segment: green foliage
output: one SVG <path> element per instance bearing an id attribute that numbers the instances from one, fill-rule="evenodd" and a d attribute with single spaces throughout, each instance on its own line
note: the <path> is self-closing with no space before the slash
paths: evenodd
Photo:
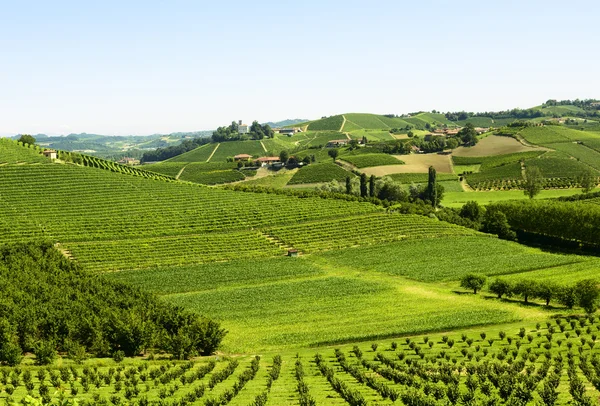
<path id="1" fill-rule="evenodd" d="M 333 148 L 328 150 L 328 155 L 333 159 L 334 163 L 339 154 L 339 150 L 337 148 Z"/>
<path id="2" fill-rule="evenodd" d="M 28 134 L 24 134 L 19 137 L 18 142 L 23 143 L 21 144 L 33 145 L 36 143 L 36 139 L 32 136 Z"/>
<path id="3" fill-rule="evenodd" d="M 110 282 L 80 270 L 49 243 L 17 244 L 0 248 L 0 284 L 5 305 L 0 316 L 0 332 L 5 340 L 0 348 L 3 361 L 12 364 L 17 341 L 22 351 L 33 351 L 36 356 L 36 362 L 43 365 L 51 363 L 56 355 L 56 350 L 68 351 L 76 344 L 83 346 L 89 351 L 107 355 L 106 351 L 123 350 L 127 356 L 139 354 L 143 349 L 152 347 L 167 349 L 163 339 L 170 337 L 191 325 L 199 325 L 204 328 L 203 333 L 192 336 L 191 346 L 198 351 L 214 350 L 214 342 L 206 343 L 214 334 L 212 321 L 199 318 L 181 310 L 160 302 L 155 298 L 136 289 L 116 282 Z M 10 325 L 18 326 L 15 330 Z"/>
<path id="4" fill-rule="evenodd" d="M 535 166 L 527 166 L 525 172 L 525 181 L 523 184 L 524 192 L 531 200 L 543 189 L 545 181 L 541 172 L 539 168 Z"/>
<path id="5" fill-rule="evenodd" d="M 478 290 L 482 289 L 485 284 L 487 279 L 485 275 L 471 273 L 462 277 L 460 287 L 473 290 L 473 293 L 476 294 Z"/>
<path id="6" fill-rule="evenodd" d="M 576 202 L 538 201 L 528 201 L 526 202 L 510 202 L 498 203 L 488 207 L 488 211 L 501 211 L 512 228 L 545 235 L 553 236 L 567 240 L 575 240 L 595 244 L 600 240 L 600 207 L 595 205 Z"/>

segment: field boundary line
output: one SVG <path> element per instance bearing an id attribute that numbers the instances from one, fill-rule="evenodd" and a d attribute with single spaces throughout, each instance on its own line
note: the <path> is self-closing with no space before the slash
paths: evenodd
<path id="1" fill-rule="evenodd" d="M 219 148 L 220 144 L 219 142 L 215 147 L 211 154 L 208 158 L 206 162 L 210 162 L 210 161 L 218 148 Z"/>
<path id="2" fill-rule="evenodd" d="M 264 152 L 268 152 L 262 140 L 261 139 L 260 143 L 264 151 Z"/>
<path id="3" fill-rule="evenodd" d="M 341 126 L 339 132 L 342 132 L 347 120 L 345 116 L 346 115 L 342 115 L 343 121 Z"/>
<path id="4" fill-rule="evenodd" d="M 183 166 L 176 176 L 175 179 L 178 180 L 179 180 L 179 179 L 181 175 L 184 171 L 187 166 L 186 164 L 185 166 Z"/>

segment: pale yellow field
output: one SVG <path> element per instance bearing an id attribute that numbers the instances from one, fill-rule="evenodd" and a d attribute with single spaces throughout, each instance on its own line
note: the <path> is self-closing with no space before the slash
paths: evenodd
<path id="1" fill-rule="evenodd" d="M 490 156 L 500 155 L 523 152 L 538 150 L 545 150 L 544 148 L 530 147 L 525 146 L 515 139 L 510 137 L 490 135 L 480 140 L 476 146 L 472 147 L 459 147 L 453 150 L 453 155 L 467 157 Z"/>
<path id="2" fill-rule="evenodd" d="M 437 172 L 444 173 L 452 173 L 451 155 L 442 155 L 433 153 L 435 154 L 416 154 L 395 156 L 396 158 L 405 162 L 405 165 L 389 165 L 369 168 L 365 168 L 361 171 L 368 175 L 383 176 L 398 173 L 427 173 L 430 166 L 433 166 Z"/>

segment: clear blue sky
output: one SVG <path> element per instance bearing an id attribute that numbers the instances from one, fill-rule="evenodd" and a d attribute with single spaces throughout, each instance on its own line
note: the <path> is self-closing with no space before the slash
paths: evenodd
<path id="1" fill-rule="evenodd" d="M 312 118 L 346 112 L 398 113 L 420 110 L 494 110 L 537 105 L 549 98 L 600 98 L 600 71 L 599 32 L 600 1 L 526 1 L 283 1 L 59 1 L 3 1 L 0 7 L 0 136 L 21 133 L 65 134 L 82 132 L 121 135 L 211 129 L 238 119 L 266 121 L 290 118 Z"/>

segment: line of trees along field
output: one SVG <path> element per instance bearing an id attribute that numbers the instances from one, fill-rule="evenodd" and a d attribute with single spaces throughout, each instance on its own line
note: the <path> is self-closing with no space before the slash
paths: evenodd
<path id="1" fill-rule="evenodd" d="M 576 306 L 583 308 L 588 313 L 592 313 L 596 311 L 600 294 L 600 289 L 597 281 L 590 279 L 582 280 L 572 285 L 559 285 L 551 282 L 543 281 L 538 281 L 531 279 L 524 279 L 515 282 L 500 278 L 497 278 L 489 284 L 488 290 L 499 298 L 516 296 L 522 298 L 525 303 L 529 303 L 530 300 L 537 299 L 543 300 L 548 307 L 553 300 L 571 309 Z M 474 274 L 467 274 L 461 280 L 461 287 L 467 289 L 473 290 L 474 294 L 485 286 L 487 279 L 484 275 Z"/>
<path id="2" fill-rule="evenodd" d="M 39 364 L 51 363 L 58 351 L 68 353 L 70 358 L 82 360 L 88 352 L 100 357 L 115 356 L 136 356 L 148 350 L 161 350 L 169 352 L 177 358 L 184 358 L 195 355 L 207 355 L 215 351 L 226 333 L 218 323 L 165 303 L 153 296 L 131 286 L 113 282 L 81 270 L 75 263 L 69 260 L 49 242 L 22 243 L 0 247 L 0 363 L 15 365 L 21 362 L 23 352 L 33 352 Z"/>
<path id="3" fill-rule="evenodd" d="M 596 245 L 600 243 L 600 211 L 596 205 L 573 202 L 543 201 L 530 200 L 529 201 L 498 203 L 490 206 L 486 209 L 500 212 L 505 216 L 512 229 L 556 237 L 568 240 L 574 240 Z"/>

